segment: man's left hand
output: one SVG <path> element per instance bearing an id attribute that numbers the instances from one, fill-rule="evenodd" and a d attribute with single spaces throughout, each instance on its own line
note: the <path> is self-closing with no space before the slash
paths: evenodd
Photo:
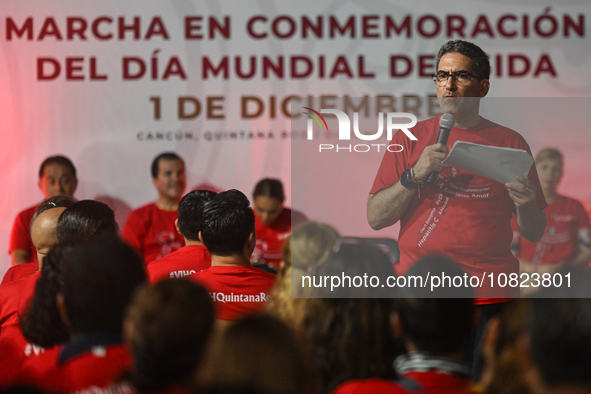
<path id="1" fill-rule="evenodd" d="M 518 175 L 516 179 L 519 183 L 508 182 L 505 185 L 510 197 L 518 208 L 533 202 L 536 195 L 537 189 L 533 183 L 526 178 L 522 176 Z"/>

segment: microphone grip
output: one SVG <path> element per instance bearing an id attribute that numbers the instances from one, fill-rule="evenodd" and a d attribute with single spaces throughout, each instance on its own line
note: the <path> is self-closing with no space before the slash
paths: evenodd
<path id="1" fill-rule="evenodd" d="M 441 128 L 439 132 L 438 137 L 436 143 L 440 143 L 444 145 L 446 145 L 448 140 L 451 129 L 447 128 Z M 427 179 L 427 183 L 432 184 L 434 184 L 436 180 L 438 175 L 438 171 L 434 171 L 430 173 Z"/>

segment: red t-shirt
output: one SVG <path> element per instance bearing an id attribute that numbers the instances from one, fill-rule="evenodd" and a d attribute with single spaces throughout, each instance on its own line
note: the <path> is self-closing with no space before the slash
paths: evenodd
<path id="1" fill-rule="evenodd" d="M 402 376 L 411 381 L 406 384 L 402 382 L 391 381 L 375 378 L 360 380 L 354 380 L 344 383 L 335 389 L 332 394 L 400 394 L 417 392 L 424 393 L 442 393 L 473 394 L 477 392 L 471 389 L 471 381 L 451 374 L 430 371 L 428 372 L 410 372 Z"/>
<path id="2" fill-rule="evenodd" d="M 39 270 L 39 266 L 38 262 L 30 262 L 32 263 L 21 264 L 14 266 L 10 267 L 5 274 L 0 285 L 25 277 Z"/>
<path id="3" fill-rule="evenodd" d="M 162 279 L 187 276 L 208 268 L 211 266 L 211 257 L 209 252 L 205 246 L 201 245 L 187 245 L 171 253 L 164 257 L 149 263 L 146 268 L 146 272 L 149 282 L 153 283 Z"/>
<path id="4" fill-rule="evenodd" d="M 13 225 L 11 232 L 9 244 L 9 254 L 16 249 L 24 250 L 29 253 L 29 262 L 37 262 L 37 255 L 36 250 L 31 240 L 30 229 L 31 220 L 35 213 L 38 206 L 38 204 L 19 213 L 15 219 Z"/>
<path id="5" fill-rule="evenodd" d="M 420 198 L 416 194 L 400 221 L 399 245 L 401 254 L 398 270 L 402 275 L 422 256 L 435 253 L 445 255 L 458 262 L 466 273 L 481 278 L 486 273 L 484 284 L 475 290 L 477 297 L 491 298 L 513 296 L 515 288 L 497 286 L 497 275 L 501 273 L 518 273 L 518 261 L 511 252 L 512 231 L 511 218 L 515 211 L 515 206 L 503 184 L 469 173 L 458 168 L 445 166 L 434 187 L 427 186 L 421 189 Z M 436 142 L 439 126 L 439 116 L 418 123 L 411 131 L 419 139 L 413 142 L 401 130 L 393 136 L 392 144 L 403 145 L 403 152 L 386 152 L 370 192 L 374 194 L 398 182 L 403 171 L 415 165 L 426 146 Z M 449 151 L 456 141 L 464 141 L 478 144 L 523 149 L 532 154 L 521 134 L 482 118 L 481 123 L 470 129 L 452 128 L 447 145 Z M 535 202 L 540 209 L 544 209 L 546 205 L 535 166 L 531 167 L 528 178 L 538 189 Z M 490 285 L 489 276 L 493 272 L 494 286 Z"/>
<path id="6" fill-rule="evenodd" d="M 212 267 L 188 276 L 207 288 L 217 309 L 216 318 L 227 320 L 235 320 L 243 316 L 259 313 L 269 298 L 269 294 L 277 276 L 252 266 L 210 266 Z"/>
<path id="7" fill-rule="evenodd" d="M 6 327 L 12 325 L 18 325 L 18 316 L 24 312 L 28 306 L 31 299 L 34 293 L 36 283 L 41 273 L 37 271 L 32 274 L 17 280 L 5 283 L 0 286 L 0 326 L 2 330 Z"/>
<path id="8" fill-rule="evenodd" d="M 275 221 L 270 225 L 264 224 L 259 218 L 255 211 L 255 222 L 256 244 L 253 254 L 253 260 L 257 263 L 265 263 L 278 268 L 282 260 L 282 251 L 285 241 L 290 236 L 292 225 L 296 225 L 306 220 L 306 217 L 300 213 L 285 207 Z"/>
<path id="9" fill-rule="evenodd" d="M 81 347 L 72 356 L 65 358 L 64 353 L 67 348 L 71 350 L 72 344 L 61 345 L 56 351 L 45 352 L 34 358 L 27 360 L 23 366 L 22 373 L 18 380 L 21 382 L 31 384 L 47 392 L 53 392 L 72 393 L 87 390 L 91 392 L 94 387 L 107 387 L 115 379 L 131 366 L 131 355 L 127 346 L 120 344 L 103 344 L 99 342 L 91 346 Z"/>
<path id="10" fill-rule="evenodd" d="M 512 221 L 514 232 L 514 240 L 518 245 L 518 258 L 540 265 L 562 263 L 571 264 L 579 253 L 579 233 L 583 232 L 587 238 L 590 227 L 589 219 L 581 203 L 574 199 L 559 195 L 555 200 L 548 204 L 548 208 L 544 211 L 547 219 L 547 225 L 542 239 L 535 244 L 520 236 L 516 229 L 516 220 Z"/>
<path id="11" fill-rule="evenodd" d="M 157 207 L 155 203 L 151 203 L 132 211 L 128 217 L 122 231 L 122 238 L 139 252 L 143 257 L 146 264 L 154 260 L 161 258 L 178 249 L 184 246 L 184 239 L 176 230 L 174 223 L 178 216 L 178 211 L 165 211 Z"/>
<path id="12" fill-rule="evenodd" d="M 47 352 L 59 352 L 59 346 L 49 348 L 45 348 L 29 343 L 23 335 L 19 325 L 11 325 L 3 328 L 0 337 L 0 386 L 5 387 L 9 386 L 17 382 L 22 372 L 23 364 L 29 360 Z"/>

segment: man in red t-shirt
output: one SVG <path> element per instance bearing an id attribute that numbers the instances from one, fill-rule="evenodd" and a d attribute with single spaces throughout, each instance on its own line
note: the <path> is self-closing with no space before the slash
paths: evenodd
<path id="1" fill-rule="evenodd" d="M 256 242 L 254 226 L 254 215 L 250 207 L 248 198 L 240 191 L 232 189 L 228 191 L 220 193 L 205 204 L 201 224 L 202 228 L 200 238 L 211 253 L 212 263 L 210 268 L 188 276 L 203 285 L 208 289 L 217 309 L 216 318 L 223 320 L 235 320 L 245 315 L 257 313 L 261 310 L 269 297 L 269 293 L 277 276 L 250 265 L 250 258 Z"/>
<path id="2" fill-rule="evenodd" d="M 400 220 L 399 246 L 401 254 L 399 272 L 405 273 L 421 255 L 440 252 L 458 262 L 469 275 L 486 276 L 482 287 L 477 289 L 477 297 L 487 297 L 476 302 L 490 304 L 491 298 L 512 296 L 516 289 L 508 287 L 502 288 L 491 285 L 490 278 L 496 281 L 498 274 L 518 273 L 518 262 L 511 252 L 511 217 L 515 214 L 519 232 L 525 238 L 535 242 L 541 238 L 547 221 L 542 210 L 546 207 L 535 167 L 530 170 L 527 178 L 518 175 L 515 181 L 502 184 L 457 168 L 442 165 L 449 147 L 437 142 L 439 116 L 419 123 L 410 130 L 417 140 L 411 140 L 401 130 L 394 135 L 392 143 L 404 147 L 400 152 L 386 152 L 370 193 L 367 205 L 368 223 L 376 230 L 392 225 Z M 437 72 L 434 76 L 439 102 L 443 112 L 453 115 L 455 122 L 446 145 L 451 146 L 456 141 L 465 141 L 485 145 L 522 149 L 530 152 L 528 145 L 517 132 L 482 118 L 479 114 L 480 98 L 485 97 L 489 90 L 490 64 L 488 57 L 479 47 L 466 41 L 457 40 L 448 42 L 441 47 L 435 62 Z M 439 173 L 434 183 L 424 184 L 432 172 Z"/>
<path id="3" fill-rule="evenodd" d="M 557 194 L 557 187 L 563 172 L 563 155 L 556 149 L 547 148 L 540 151 L 536 156 L 535 162 L 543 192 L 548 208 L 544 211 L 548 222 L 542 239 L 538 242 L 534 243 L 520 237 L 513 220 L 514 231 L 513 248 L 520 262 L 521 272 L 533 273 L 553 272 L 563 264 L 588 264 L 591 260 L 590 227 L 589 219 L 581 203 L 577 200 Z"/>
<path id="4" fill-rule="evenodd" d="M 153 161 L 151 168 L 152 182 L 158 193 L 158 199 L 154 202 L 136 209 L 130 213 L 122 230 L 122 238 L 137 250 L 144 259 L 145 264 L 162 257 L 180 248 L 184 245 L 183 237 L 177 232 L 174 224 L 178 214 L 178 205 L 183 195 L 186 186 L 184 161 L 176 153 L 169 152 L 158 155 Z"/>
<path id="5" fill-rule="evenodd" d="M 175 222 L 176 231 L 183 236 L 186 245 L 162 258 L 153 261 L 148 264 L 146 268 L 146 272 L 149 282 L 153 283 L 163 279 L 177 277 L 183 277 L 198 272 L 211 266 L 211 257 L 209 252 L 199 239 L 199 234 L 201 230 L 201 220 L 204 204 L 213 197 L 217 193 L 207 190 L 196 190 L 189 193 L 182 198 L 179 204 L 178 213 L 178 218 Z"/>
<path id="6" fill-rule="evenodd" d="M 73 197 L 77 185 L 76 170 L 72 162 L 66 156 L 50 156 L 42 162 L 39 171 L 39 177 L 38 186 L 43 194 L 45 199 L 56 196 L 64 196 Z M 19 213 L 14 222 L 11 233 L 9 245 L 9 253 L 11 257 L 11 265 L 13 266 L 30 262 L 37 262 L 37 257 L 35 248 L 31 241 L 30 230 L 31 220 L 36 211 L 38 204 Z"/>

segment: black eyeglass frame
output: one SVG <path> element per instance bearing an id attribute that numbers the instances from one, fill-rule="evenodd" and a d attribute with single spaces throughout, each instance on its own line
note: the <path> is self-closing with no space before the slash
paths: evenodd
<path id="1" fill-rule="evenodd" d="M 464 70 L 460 70 L 452 72 L 447 72 L 441 70 L 431 76 L 435 84 L 441 84 L 447 81 L 451 75 L 453 81 L 458 82 L 458 76 L 461 74 L 467 74 L 469 78 L 470 77 L 474 77 L 477 78 L 481 80 L 486 78 L 483 77 Z M 446 78 L 440 81 L 438 79 L 438 74 L 441 74 L 439 73 L 445 74 Z"/>

